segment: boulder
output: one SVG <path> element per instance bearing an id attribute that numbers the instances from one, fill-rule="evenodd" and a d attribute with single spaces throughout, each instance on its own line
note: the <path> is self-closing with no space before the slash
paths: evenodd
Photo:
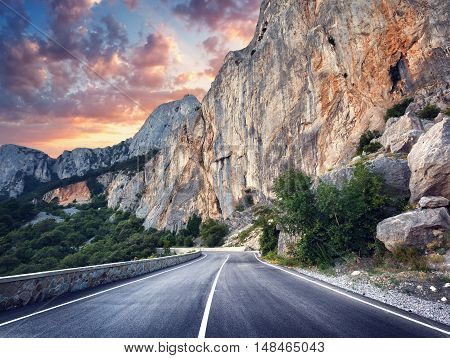
<path id="1" fill-rule="evenodd" d="M 420 208 L 432 208 L 447 207 L 449 204 L 449 200 L 446 198 L 438 196 L 426 196 L 428 197 L 423 197 L 419 200 L 419 204 L 418 202 Z"/>
<path id="2" fill-rule="evenodd" d="M 436 124 L 423 135 L 413 147 L 408 156 L 408 162 L 411 172 L 411 179 L 409 185 L 411 193 L 411 202 L 417 202 L 422 196 L 442 196 L 450 200 L 450 118 L 446 118 Z"/>
<path id="3" fill-rule="evenodd" d="M 450 227 L 450 217 L 446 208 L 437 208 L 435 209 L 429 209 L 409 211 L 396 216 L 385 219 L 377 225 L 377 230 L 376 237 L 385 244 L 386 248 L 390 251 L 394 251 L 396 248 L 409 247 L 420 249 L 425 249 L 427 245 L 440 246 L 444 245 L 446 234 Z"/>
<path id="4" fill-rule="evenodd" d="M 408 153 L 421 135 L 425 132 L 421 122 L 419 118 L 415 118 L 411 115 L 405 115 L 398 118 L 391 118 L 387 121 L 385 129 L 383 134 L 377 141 L 387 150 L 394 153 Z"/>
<path id="5" fill-rule="evenodd" d="M 375 173 L 382 177 L 386 185 L 390 188 L 395 189 L 396 193 L 402 196 L 409 196 L 409 183 L 411 174 L 408 165 L 407 160 L 399 158 L 391 157 L 384 155 L 380 155 L 367 163 L 368 167 Z"/>
<path id="6" fill-rule="evenodd" d="M 367 167 L 377 174 L 381 176 L 384 182 L 387 187 L 395 189 L 396 193 L 402 196 L 409 196 L 409 190 L 410 172 L 407 161 L 406 159 L 381 154 L 374 158 L 366 161 Z M 326 183 L 341 187 L 346 182 L 352 178 L 354 169 L 354 166 L 346 166 L 330 171 L 319 178 Z"/>
<path id="7" fill-rule="evenodd" d="M 294 252 L 295 248 L 295 247 L 299 240 L 298 236 L 291 235 L 285 232 L 280 231 L 280 233 L 278 239 L 278 255 L 292 257 Z"/>
<path id="8" fill-rule="evenodd" d="M 346 167 L 343 167 L 335 169 L 327 173 L 320 177 L 321 178 L 319 179 L 328 184 L 331 184 L 340 187 L 345 183 L 351 179 L 353 175 L 354 168 L 350 166 Z"/>

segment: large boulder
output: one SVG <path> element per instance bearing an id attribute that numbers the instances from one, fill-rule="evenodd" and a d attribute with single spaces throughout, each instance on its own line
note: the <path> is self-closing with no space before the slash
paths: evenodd
<path id="1" fill-rule="evenodd" d="M 404 247 L 410 247 L 420 249 L 425 249 L 430 243 L 434 247 L 442 246 L 445 242 L 447 233 L 450 227 L 450 217 L 446 208 L 438 208 L 436 209 L 430 209 L 409 211 L 396 216 L 385 219 L 377 225 L 377 239 L 383 242 L 389 251 L 393 251 L 397 248 Z"/>
<path id="2" fill-rule="evenodd" d="M 439 197 L 433 196 L 426 196 L 428 197 L 423 197 L 420 199 L 418 204 L 420 208 L 432 208 L 447 207 L 449 204 L 449 200 L 446 198 L 438 196 Z"/>
<path id="3" fill-rule="evenodd" d="M 421 135 L 424 133 L 424 128 L 420 119 L 416 118 L 411 114 L 408 114 L 398 118 L 390 118 L 387 122 L 383 135 L 376 140 L 387 150 L 394 153 L 408 153 Z"/>
<path id="4" fill-rule="evenodd" d="M 367 167 L 382 178 L 385 184 L 388 188 L 393 189 L 401 196 L 409 196 L 409 191 L 410 171 L 406 160 L 398 157 L 382 154 L 370 159 L 366 160 Z M 320 177 L 323 182 L 340 187 L 346 182 L 351 179 L 353 175 L 354 167 L 350 165 L 351 166 L 340 167 L 329 172 Z"/>
<path id="5" fill-rule="evenodd" d="M 328 184 L 331 184 L 340 187 L 345 183 L 349 181 L 353 176 L 353 173 L 354 169 L 351 165 L 346 167 L 341 167 L 333 170 L 325 174 L 319 178 L 322 181 Z"/>
<path id="6" fill-rule="evenodd" d="M 409 196 L 409 189 L 408 187 L 410 179 L 410 170 L 407 162 L 405 159 L 393 157 L 389 157 L 385 155 L 380 155 L 367 163 L 369 169 L 370 169 L 375 173 L 381 176 L 388 187 L 395 190 L 398 195 L 405 196 Z"/>
<path id="7" fill-rule="evenodd" d="M 292 257 L 295 251 L 295 248 L 297 244 L 300 239 L 298 236 L 288 234 L 288 233 L 280 231 L 280 233 L 278 239 L 278 250 L 277 248 L 278 255 Z"/>
<path id="8" fill-rule="evenodd" d="M 436 124 L 423 135 L 413 147 L 408 156 L 408 164 L 411 170 L 411 179 L 409 185 L 411 193 L 411 202 L 417 202 L 422 196 L 442 196 L 450 200 L 450 118 L 446 117 L 441 121 Z"/>

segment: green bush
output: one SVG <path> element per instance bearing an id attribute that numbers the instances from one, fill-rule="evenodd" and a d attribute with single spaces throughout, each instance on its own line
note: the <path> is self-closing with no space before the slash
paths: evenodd
<path id="1" fill-rule="evenodd" d="M 357 149 L 357 154 L 360 155 L 364 152 L 367 153 L 373 153 L 377 151 L 382 147 L 380 143 L 376 142 L 371 142 L 374 138 L 378 138 L 382 135 L 377 131 L 373 131 L 369 130 L 362 134 L 359 141 L 359 145 Z"/>
<path id="2" fill-rule="evenodd" d="M 189 219 L 187 223 L 186 228 L 185 236 L 198 237 L 200 233 L 200 226 L 202 222 L 202 218 L 198 215 L 195 212 Z"/>
<path id="3" fill-rule="evenodd" d="M 310 178 L 303 173 L 293 170 L 289 170 L 276 179 L 274 187 L 276 195 L 275 207 L 277 212 L 277 220 L 283 231 L 287 232 L 300 238 L 295 255 L 302 263 L 326 266 L 332 264 L 334 259 L 355 251 L 359 256 L 371 254 L 374 250 L 375 234 L 377 223 L 399 210 L 391 197 L 383 192 L 383 181 L 362 164 L 358 164 L 355 168 L 353 178 L 340 188 L 321 182 L 314 190 Z"/>
<path id="4" fill-rule="evenodd" d="M 450 107 L 447 107 L 443 112 L 444 115 L 449 116 L 450 116 Z"/>
<path id="5" fill-rule="evenodd" d="M 224 237 L 228 234 L 228 228 L 226 224 L 222 222 L 212 219 L 208 219 L 202 223 L 200 229 L 200 236 L 202 240 L 203 245 L 209 247 L 213 247 L 222 246 Z"/>
<path id="6" fill-rule="evenodd" d="M 412 98 L 407 98 L 396 104 L 387 110 L 385 115 L 384 118 L 386 122 L 389 118 L 404 116 L 406 110 L 410 103 L 412 103 L 414 99 Z"/>
<path id="7" fill-rule="evenodd" d="M 261 224 L 262 232 L 259 239 L 260 246 L 260 250 L 262 255 L 266 255 L 270 252 L 276 252 L 278 243 L 278 235 L 279 233 L 276 227 L 276 223 L 272 220 L 264 220 Z"/>
<path id="8" fill-rule="evenodd" d="M 427 104 L 424 108 L 417 113 L 420 118 L 427 119 L 433 119 L 440 113 L 440 109 L 436 106 L 431 104 Z"/>

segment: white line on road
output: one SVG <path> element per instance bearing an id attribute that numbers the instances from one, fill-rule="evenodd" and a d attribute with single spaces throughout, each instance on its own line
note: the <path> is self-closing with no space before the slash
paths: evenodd
<path id="1" fill-rule="evenodd" d="M 299 275 L 295 273 L 284 269 L 275 265 L 270 264 L 259 259 L 255 252 L 255 258 L 262 263 L 266 265 L 282 271 L 314 284 L 319 286 L 357 301 L 378 309 L 413 322 L 426 327 L 440 332 L 445 334 L 450 335 L 450 332 L 440 328 L 431 325 L 412 318 L 402 314 L 364 300 L 354 296 L 333 288 L 329 286 L 303 276 Z"/>
<path id="2" fill-rule="evenodd" d="M 198 336 L 198 338 L 205 338 L 208 320 L 211 306 L 215 290 L 221 271 L 228 259 L 229 259 L 230 255 L 227 255 L 226 259 L 225 260 L 219 269 L 212 286 L 211 289 L 206 305 L 201 324 Z"/>
<path id="3" fill-rule="evenodd" d="M 0 327 L 37 315 L 46 312 L 80 301 L 111 291 L 131 284 L 145 280 L 179 269 L 187 266 L 197 262 L 203 259 L 208 255 L 204 254 L 205 255 L 200 258 L 183 265 L 174 267 L 174 268 L 161 272 L 152 275 L 136 280 L 117 286 L 89 295 L 55 306 L 39 311 L 2 323 L 0 323 Z"/>

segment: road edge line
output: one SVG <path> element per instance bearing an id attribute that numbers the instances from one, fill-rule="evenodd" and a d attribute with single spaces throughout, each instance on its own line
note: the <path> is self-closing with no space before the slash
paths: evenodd
<path id="1" fill-rule="evenodd" d="M 74 303 L 108 292 L 113 290 L 127 286 L 134 283 L 138 282 L 176 270 L 192 264 L 200 261 L 206 258 L 207 254 L 202 254 L 204 255 L 200 258 L 179 266 L 174 267 L 165 271 L 156 273 L 146 277 L 123 284 L 104 290 L 95 293 L 87 296 L 81 297 L 77 299 L 61 304 L 39 311 L 1 323 L 0 322 L 0 327 L 2 327 L 37 315 L 43 313 Z"/>
<path id="2" fill-rule="evenodd" d="M 201 324 L 198 335 L 198 338 L 205 338 L 208 321 L 213 298 L 216 286 L 221 272 L 225 264 L 228 260 L 230 256 L 228 253 L 226 260 L 225 258 L 225 260 L 222 264 L 217 273 L 209 294 L 202 319 Z"/>
<path id="3" fill-rule="evenodd" d="M 445 334 L 450 335 L 450 331 L 445 330 L 431 325 L 420 321 L 389 309 L 375 304 L 367 301 L 361 298 L 356 297 L 350 294 L 346 293 L 315 280 L 311 279 L 287 270 L 272 264 L 265 262 L 257 257 L 257 255 L 255 252 L 255 258 L 260 262 L 266 265 L 292 275 L 321 287 L 342 295 L 375 308 L 379 309 L 385 312 L 390 313 L 394 315 L 410 321 L 426 327 L 440 332 Z"/>

